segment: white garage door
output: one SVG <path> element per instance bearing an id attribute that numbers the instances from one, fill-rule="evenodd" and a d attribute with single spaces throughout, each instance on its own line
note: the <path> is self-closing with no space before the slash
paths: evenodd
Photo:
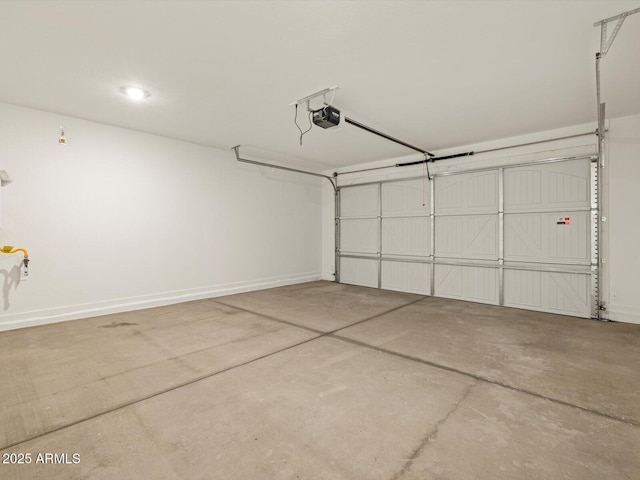
<path id="1" fill-rule="evenodd" d="M 591 198 L 591 193 L 592 175 L 595 171 L 589 159 L 509 168 L 504 170 L 504 258 L 505 262 L 504 283 L 504 305 L 587 317 L 591 315 L 595 300 L 591 300 L 592 227 Z M 510 268 L 529 264 L 530 270 Z"/>
<path id="2" fill-rule="evenodd" d="M 499 189 L 499 170 L 485 171 L 435 177 L 435 257 L 444 263 L 435 263 L 435 285 L 434 294 L 438 296 L 486 303 L 499 304 Z"/>
<path id="3" fill-rule="evenodd" d="M 428 182 L 424 177 L 339 187 L 339 281 L 344 283 L 586 317 L 597 315 L 595 293 L 597 285 L 595 178 L 596 170 L 590 156 L 549 161 L 460 173 L 441 173 Z"/>
<path id="4" fill-rule="evenodd" d="M 413 179 L 344 188 L 340 189 L 340 273 L 339 280 L 345 283 L 430 295 L 431 264 L 430 207 L 430 184 L 420 179 Z"/>

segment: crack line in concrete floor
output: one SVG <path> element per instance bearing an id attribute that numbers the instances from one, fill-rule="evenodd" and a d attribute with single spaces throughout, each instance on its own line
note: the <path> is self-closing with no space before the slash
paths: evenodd
<path id="1" fill-rule="evenodd" d="M 437 422 L 435 426 L 423 437 L 418 446 L 414 449 L 409 458 L 405 459 L 405 463 L 400 471 L 393 476 L 390 480 L 398 480 L 409 470 L 414 462 L 429 443 L 437 436 L 440 426 L 444 424 L 450 417 L 468 397 L 473 389 L 480 383 L 477 380 L 466 388 L 461 397 L 443 418 Z"/>
<path id="2" fill-rule="evenodd" d="M 305 344 L 321 338 L 329 336 L 343 328 L 347 328 L 395 311 L 424 299 L 420 298 L 408 303 L 391 309 L 387 311 L 359 321 L 339 329 L 328 332 L 316 331 L 307 327 L 303 327 L 272 317 L 260 314 L 243 309 L 239 309 L 271 320 L 312 331 L 320 335 L 305 340 L 236 365 L 233 365 L 218 371 L 208 374 L 202 375 L 191 380 L 167 388 L 141 398 L 122 404 L 115 406 L 85 418 L 71 422 L 48 431 L 40 433 L 5 446 L 0 447 L 0 451 L 5 450 L 65 429 L 94 419 L 99 417 L 128 407 L 156 397 L 183 387 L 191 385 L 237 368 L 245 366 L 277 354 Z M 210 299 L 212 302 L 217 300 Z M 239 307 L 229 306 L 233 308 Z"/>
<path id="3" fill-rule="evenodd" d="M 206 299 L 215 303 L 231 308 L 258 316 L 277 322 L 290 326 L 299 328 L 318 334 L 322 334 L 327 333 L 307 326 L 301 325 L 275 317 L 244 308 L 235 306 L 231 304 L 225 303 L 219 300 L 215 299 Z"/>
<path id="4" fill-rule="evenodd" d="M 417 362 L 437 368 L 460 374 L 487 383 L 491 384 L 546 400 L 566 406 L 574 408 L 612 420 L 635 426 L 640 426 L 640 422 L 622 417 L 581 406 L 562 400 L 551 397 L 532 391 L 520 388 L 504 383 L 451 367 L 397 352 L 338 335 L 335 333 L 341 331 L 412 305 L 420 301 L 435 298 L 430 296 L 423 296 L 423 297 L 401 306 L 396 307 L 387 311 L 334 330 L 329 332 L 324 332 L 316 338 L 320 338 L 326 336 L 337 339 L 392 355 L 400 357 L 404 359 Z M 321 331 L 308 327 L 250 310 L 227 304 L 216 299 L 208 299 L 228 307 L 234 308 L 266 318 L 275 321 L 317 333 L 321 333 Z"/>
<path id="5" fill-rule="evenodd" d="M 318 334 L 318 336 L 305 340 L 236 365 L 208 374 L 202 375 L 189 381 L 162 390 L 130 402 L 116 406 L 96 414 L 30 437 L 8 445 L 0 447 L 0 451 L 5 450 L 91 420 L 145 401 L 181 388 L 256 362 L 269 357 L 325 337 L 332 338 L 377 351 L 459 374 L 484 382 L 529 395 L 594 414 L 616 421 L 639 427 L 640 423 L 580 406 L 564 401 L 495 381 L 464 371 L 372 345 L 335 334 L 337 332 L 364 323 L 414 304 L 421 301 L 431 299 L 431 296 L 424 296 L 410 302 L 353 323 L 328 332 L 324 332 L 308 327 L 274 317 L 224 303 L 215 299 L 207 299 L 225 306 L 250 313 L 267 319 L 299 328 Z M 419 454 L 421 446 L 413 454 Z M 426 441 L 430 440 L 428 434 Z M 416 459 L 412 457 L 411 462 Z M 459 403 L 463 401 L 465 396 Z"/>
<path id="6" fill-rule="evenodd" d="M 356 345 L 369 348 L 380 352 L 440 369 L 459 374 L 487 383 L 521 393 L 530 395 L 545 400 L 593 414 L 612 420 L 637 427 L 640 427 L 640 423 L 634 419 L 630 419 L 603 412 L 555 398 L 546 396 L 536 392 L 517 387 L 468 372 L 452 367 L 398 352 L 362 342 L 346 337 L 335 335 L 332 331 L 329 337 L 347 342 Z"/>
<path id="7" fill-rule="evenodd" d="M 258 361 L 271 356 L 285 351 L 310 342 L 322 336 L 308 339 L 286 347 L 263 355 L 239 364 L 230 366 L 218 371 L 200 376 L 188 381 L 167 388 L 138 399 L 112 407 L 103 411 L 82 419 L 60 426 L 56 428 L 21 440 L 12 444 L 0 447 L 0 451 L 8 449 L 65 429 L 94 419 L 99 417 L 128 407 L 170 392 L 186 386 L 188 386 L 207 379 L 229 371 Z"/>
<path id="8" fill-rule="evenodd" d="M 314 328 L 292 322 L 248 309 L 228 304 L 216 299 L 207 299 L 213 302 L 232 308 L 259 316 L 271 320 L 291 326 L 303 329 L 320 335 L 319 337 L 333 334 L 341 330 L 352 327 L 396 311 L 424 300 L 428 300 L 433 297 L 424 296 L 423 297 L 413 300 L 408 303 L 398 306 L 350 324 L 330 331 L 325 331 L 314 329 Z"/>

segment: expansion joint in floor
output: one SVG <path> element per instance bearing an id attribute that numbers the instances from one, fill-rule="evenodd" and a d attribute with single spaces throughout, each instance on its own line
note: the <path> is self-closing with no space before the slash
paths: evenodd
<path id="1" fill-rule="evenodd" d="M 433 297 L 424 296 L 411 301 L 405 304 L 397 306 L 379 313 L 330 331 L 324 331 L 316 329 L 297 323 L 269 315 L 256 311 L 226 303 L 217 299 L 208 299 L 211 301 L 227 307 L 232 308 L 270 320 L 312 332 L 318 334 L 317 339 L 325 336 L 334 334 L 339 331 L 359 325 L 404 308 L 419 302 Z"/>
<path id="2" fill-rule="evenodd" d="M 634 426 L 640 427 L 640 422 L 630 419 L 614 415 L 571 403 L 566 401 L 551 397 L 529 390 L 517 387 L 495 380 L 449 366 L 430 361 L 373 345 L 346 337 L 332 334 L 329 337 L 355 345 L 370 349 L 404 359 L 462 375 L 482 382 L 531 396 L 596 415 L 612 420 Z"/>
<path id="3" fill-rule="evenodd" d="M 640 426 L 640 422 L 585 407 L 529 390 L 520 388 L 453 367 L 434 362 L 380 347 L 336 334 L 341 331 L 370 321 L 393 312 L 400 310 L 413 304 L 433 297 L 426 296 L 412 301 L 331 331 L 325 332 L 292 322 L 263 314 L 251 310 L 238 307 L 213 299 L 211 300 L 226 306 L 250 313 L 281 323 L 306 330 L 317 334 L 317 336 L 306 341 L 305 343 L 327 337 L 333 338 L 363 347 L 440 369 L 466 376 L 485 383 L 490 384 L 559 404 L 616 421 L 635 426 Z"/>
<path id="4" fill-rule="evenodd" d="M 385 314 L 393 312 L 423 299 L 418 299 L 404 305 L 393 308 L 384 312 L 362 320 L 336 330 L 325 332 L 296 324 L 291 322 L 230 305 L 219 301 L 213 300 L 222 305 L 257 315 L 263 318 L 306 330 L 317 334 L 315 336 L 247 361 L 215 372 L 199 376 L 186 382 L 175 385 L 135 400 L 115 406 L 96 414 L 58 427 L 23 439 L 17 442 L 0 447 L 0 450 L 8 449 L 45 436 L 74 426 L 145 401 L 173 391 L 199 382 L 230 371 L 259 361 L 269 357 L 333 334 L 345 328 L 363 323 Z"/>

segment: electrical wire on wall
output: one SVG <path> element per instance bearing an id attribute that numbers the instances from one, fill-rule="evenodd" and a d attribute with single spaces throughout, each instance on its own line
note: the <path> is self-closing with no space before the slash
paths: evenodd
<path id="1" fill-rule="evenodd" d="M 307 108 L 308 112 L 309 128 L 303 131 L 299 125 L 297 120 L 298 114 L 298 103 L 295 104 L 295 113 L 294 122 L 296 126 L 300 132 L 300 147 L 303 143 L 303 136 L 311 130 L 313 126 L 312 115 L 313 115 L 313 111 L 310 106 L 310 100 L 307 100 Z M 332 96 L 329 102 L 326 101 L 326 92 L 322 93 L 323 99 L 323 108 L 331 106 L 334 100 L 335 96 L 335 88 L 332 92 Z"/>
<path id="2" fill-rule="evenodd" d="M 294 122 L 300 133 L 299 142 L 300 140 L 300 146 L 302 146 L 303 142 L 303 136 L 311 130 L 313 125 L 311 117 L 312 113 L 310 110 L 308 113 L 309 127 L 307 130 L 303 131 L 299 125 L 297 120 L 298 114 L 298 104 L 296 103 L 295 107 L 295 111 Z"/>

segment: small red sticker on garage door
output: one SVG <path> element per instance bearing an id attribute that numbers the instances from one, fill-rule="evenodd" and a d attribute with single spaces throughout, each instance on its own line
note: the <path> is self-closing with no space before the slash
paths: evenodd
<path id="1" fill-rule="evenodd" d="M 569 225 L 570 223 L 570 217 L 558 217 L 557 221 L 557 225 Z"/>

